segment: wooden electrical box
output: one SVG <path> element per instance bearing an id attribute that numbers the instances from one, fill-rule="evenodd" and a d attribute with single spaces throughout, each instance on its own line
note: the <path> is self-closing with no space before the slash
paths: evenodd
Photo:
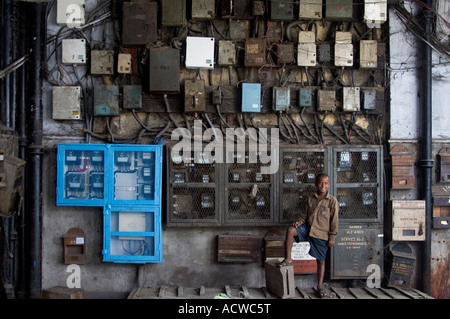
<path id="1" fill-rule="evenodd" d="M 399 145 L 393 147 L 390 152 L 392 159 L 392 189 L 409 189 L 414 188 L 415 183 L 414 170 L 414 160 L 413 156 L 406 147 Z"/>
<path id="2" fill-rule="evenodd" d="M 64 247 L 64 264 L 84 264 L 86 259 L 85 254 L 86 254 L 85 239 L 85 233 L 79 228 L 70 228 L 63 237 Z"/>
<path id="3" fill-rule="evenodd" d="M 261 261 L 262 240 L 261 238 L 249 235 L 218 235 L 218 262 L 229 263 L 255 263 Z"/>

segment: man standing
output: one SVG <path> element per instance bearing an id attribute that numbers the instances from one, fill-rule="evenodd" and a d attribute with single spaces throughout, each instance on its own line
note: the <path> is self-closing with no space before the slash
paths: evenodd
<path id="1" fill-rule="evenodd" d="M 310 242 L 310 249 L 309 254 L 317 260 L 317 279 L 318 277 L 317 292 L 319 297 L 324 297 L 323 284 L 325 269 L 325 259 L 328 248 L 334 245 L 336 236 L 338 231 L 338 216 L 339 204 L 337 199 L 328 193 L 330 185 L 330 180 L 327 174 L 321 173 L 316 178 L 315 185 L 317 189 L 316 193 L 307 199 L 304 209 L 300 214 L 300 219 L 287 229 L 285 242 L 286 252 L 286 258 L 277 266 L 279 267 L 292 265 L 291 252 L 294 240 L 297 242 L 306 241 Z"/>

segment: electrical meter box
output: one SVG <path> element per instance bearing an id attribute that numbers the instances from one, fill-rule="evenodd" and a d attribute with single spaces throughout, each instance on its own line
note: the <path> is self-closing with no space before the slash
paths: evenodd
<path id="1" fill-rule="evenodd" d="M 132 72 L 132 56 L 131 54 L 123 53 L 119 53 L 118 56 L 118 61 L 117 72 L 121 74 L 131 74 Z"/>
<path id="2" fill-rule="evenodd" d="M 360 88 L 358 87 L 343 87 L 343 110 L 347 112 L 355 112 L 360 110 Z"/>
<path id="3" fill-rule="evenodd" d="M 157 2 L 123 2 L 123 20 L 122 41 L 122 45 L 145 45 L 157 41 L 157 22 L 158 6 Z"/>
<path id="4" fill-rule="evenodd" d="M 270 0 L 270 14 L 271 20 L 277 21 L 282 21 L 293 20 L 294 18 L 294 2 L 285 0 Z"/>
<path id="5" fill-rule="evenodd" d="M 349 66 L 353 66 L 353 51 L 352 36 L 350 32 L 335 32 L 335 53 L 334 51 L 335 58 L 335 66 L 343 66 L 341 67 Z"/>
<path id="6" fill-rule="evenodd" d="M 154 206 L 149 206 L 109 205 L 104 208 L 103 215 L 103 225 L 104 229 L 103 233 L 104 237 L 102 255 L 105 262 L 142 264 L 147 263 L 160 263 L 164 261 L 162 257 L 162 238 L 161 211 L 160 207 Z"/>
<path id="7" fill-rule="evenodd" d="M 322 0 L 300 0 L 299 7 L 299 18 L 302 19 L 309 19 L 318 20 L 323 18 L 322 11 Z"/>
<path id="8" fill-rule="evenodd" d="M 387 0 L 364 0 L 364 13 L 363 20 L 370 28 L 376 27 L 380 27 L 380 25 L 387 21 Z"/>
<path id="9" fill-rule="evenodd" d="M 179 93 L 180 89 L 179 81 L 180 73 L 180 51 L 177 49 L 169 47 L 154 47 L 149 49 L 149 88 L 150 92 Z"/>
<path id="10" fill-rule="evenodd" d="M 161 26 L 183 26 L 187 24 L 186 13 L 186 0 L 161 0 Z"/>
<path id="11" fill-rule="evenodd" d="M 299 106 L 302 107 L 311 107 L 313 106 L 312 95 L 312 91 L 311 89 L 307 89 L 301 88 L 299 91 Z"/>
<path id="12" fill-rule="evenodd" d="M 231 66 L 236 64 L 236 46 L 234 42 L 226 40 L 220 40 L 218 44 L 218 65 L 221 66 Z"/>
<path id="13" fill-rule="evenodd" d="M 241 111 L 244 112 L 260 112 L 261 104 L 261 84 L 259 83 L 242 83 L 242 104 Z"/>
<path id="14" fill-rule="evenodd" d="M 336 108 L 336 92 L 333 90 L 318 90 L 317 93 L 317 110 L 320 111 L 334 111 Z"/>
<path id="15" fill-rule="evenodd" d="M 186 37 L 186 68 L 195 68 L 214 69 L 214 57 L 215 39 L 212 37 Z"/>
<path id="16" fill-rule="evenodd" d="M 299 31 L 298 42 L 299 40 L 298 46 L 297 65 L 302 66 L 316 66 L 316 52 L 315 35 L 314 31 Z"/>
<path id="17" fill-rule="evenodd" d="M 289 109 L 290 103 L 290 89 L 286 87 L 273 87 L 273 95 L 272 106 L 274 111 L 286 111 Z"/>
<path id="18" fill-rule="evenodd" d="M 115 85 L 94 85 L 94 116 L 119 116 L 119 87 Z"/>
<path id="19" fill-rule="evenodd" d="M 317 50 L 317 60 L 321 63 L 326 62 L 330 62 L 331 60 L 331 48 L 330 44 L 326 43 L 324 44 L 319 44 Z"/>
<path id="20" fill-rule="evenodd" d="M 360 40 L 359 54 L 360 66 L 361 69 L 372 69 L 377 67 L 378 59 L 377 51 L 378 45 L 376 40 Z"/>
<path id="21" fill-rule="evenodd" d="M 376 109 L 377 99 L 377 91 L 374 89 L 365 89 L 362 93 L 363 97 L 362 99 L 363 105 L 363 109 L 368 110 L 374 110 Z"/>
<path id="22" fill-rule="evenodd" d="M 114 75 L 114 50 L 91 50 L 91 74 L 96 75 Z"/>
<path id="23" fill-rule="evenodd" d="M 397 241 L 425 241 L 425 201 L 421 200 L 392 200 L 392 240 Z"/>
<path id="24" fill-rule="evenodd" d="M 185 83 L 185 98 L 184 111 L 187 113 L 198 112 L 202 112 L 202 113 L 206 112 L 205 97 L 205 84 L 204 80 L 190 80 L 186 79 L 184 85 Z"/>
<path id="25" fill-rule="evenodd" d="M 86 64 L 86 43 L 85 39 L 62 39 L 62 63 L 69 65 L 82 65 Z"/>
<path id="26" fill-rule="evenodd" d="M 353 19 L 353 0 L 326 0 L 325 5 L 326 10 L 325 11 L 325 19 L 329 20 L 347 21 Z"/>
<path id="27" fill-rule="evenodd" d="M 215 4 L 214 0 L 192 0 L 192 10 L 191 14 L 193 20 L 198 20 L 213 19 L 215 16 Z"/>
<path id="28" fill-rule="evenodd" d="M 277 44 L 275 45 L 276 55 L 276 62 L 279 64 L 288 64 L 293 63 L 295 62 L 294 51 L 294 45 L 291 43 L 285 43 L 281 44 Z"/>
<path id="29" fill-rule="evenodd" d="M 245 41 L 245 56 L 244 65 L 247 67 L 258 67 L 263 66 L 266 62 L 266 46 L 267 46 L 265 38 L 247 38 Z"/>
<path id="30" fill-rule="evenodd" d="M 123 85 L 122 89 L 123 91 L 123 109 L 127 110 L 134 109 L 134 110 L 143 108 L 142 107 L 142 86 L 140 85 Z"/>
<path id="31" fill-rule="evenodd" d="M 85 24 L 85 0 L 57 0 L 57 6 L 56 21 L 58 25 L 68 26 L 69 28 L 78 27 Z"/>
<path id="32" fill-rule="evenodd" d="M 52 118 L 55 120 L 81 120 L 82 118 L 81 108 L 82 92 L 81 87 L 77 86 L 54 86 L 52 90 L 52 103 L 53 109 Z"/>

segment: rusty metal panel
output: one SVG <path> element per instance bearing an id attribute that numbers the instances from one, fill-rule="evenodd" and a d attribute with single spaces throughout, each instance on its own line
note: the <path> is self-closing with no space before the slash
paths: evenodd
<path id="1" fill-rule="evenodd" d="M 218 235 L 218 262 L 231 263 L 253 263 L 260 262 L 261 258 L 262 242 L 262 238 L 254 236 L 248 235 Z"/>
<path id="2" fill-rule="evenodd" d="M 248 38 L 245 42 L 245 58 L 244 65 L 247 67 L 258 67 L 263 66 L 266 62 L 266 38 Z"/>
<path id="3" fill-rule="evenodd" d="M 149 86 L 150 92 L 156 92 L 179 93 L 180 87 L 179 83 L 180 71 L 180 53 L 178 49 L 167 47 L 158 47 L 156 48 L 150 48 L 149 51 L 150 60 L 149 67 Z"/>
<path id="4" fill-rule="evenodd" d="M 412 252 L 410 245 L 406 243 L 396 243 L 390 250 L 390 266 L 389 279 L 388 286 L 395 287 L 410 288 L 412 283 L 412 279 L 414 270 L 415 257 Z"/>
<path id="5" fill-rule="evenodd" d="M 157 2 L 123 2 L 123 24 L 122 43 L 125 45 L 143 45 L 157 41 L 157 19 L 158 7 Z"/>
<path id="6" fill-rule="evenodd" d="M 183 26 L 187 24 L 186 13 L 186 0 L 161 0 L 161 26 Z"/>
<path id="7" fill-rule="evenodd" d="M 206 112 L 205 99 L 205 84 L 204 80 L 185 80 L 185 97 L 184 110 L 186 113 L 193 112 Z"/>
<path id="8" fill-rule="evenodd" d="M 383 225 L 378 223 L 374 224 L 360 223 L 343 224 L 340 222 L 338 236 L 337 234 L 335 245 L 331 250 L 331 260 L 330 279 L 350 279 L 367 278 L 369 274 L 367 271 L 367 267 L 372 264 L 378 265 L 382 271 L 383 267 Z"/>

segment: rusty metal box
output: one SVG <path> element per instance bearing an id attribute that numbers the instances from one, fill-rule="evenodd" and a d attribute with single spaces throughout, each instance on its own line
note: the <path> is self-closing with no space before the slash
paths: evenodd
<path id="1" fill-rule="evenodd" d="M 399 145 L 392 147 L 391 151 L 392 161 L 392 189 L 409 189 L 414 188 L 415 183 L 414 170 L 414 159 L 412 154 L 404 146 Z"/>
<path id="2" fill-rule="evenodd" d="M 214 0 L 192 0 L 192 7 L 191 16 L 193 20 L 197 19 L 198 20 L 213 19 L 215 16 L 215 4 Z"/>
<path id="3" fill-rule="evenodd" d="M 157 41 L 157 20 L 158 6 L 157 2 L 123 2 L 123 20 L 122 43 L 124 45 L 143 45 Z"/>
<path id="4" fill-rule="evenodd" d="M 180 50 L 168 47 L 149 48 L 149 86 L 150 92 L 156 92 L 179 93 L 180 89 L 179 81 L 180 73 Z"/>
<path id="5" fill-rule="evenodd" d="M 322 111 L 334 111 L 336 108 L 336 92 L 333 90 L 318 90 L 317 93 L 317 110 Z"/>
<path id="6" fill-rule="evenodd" d="M 425 201 L 421 200 L 392 200 L 392 239 L 395 241 L 425 241 Z"/>
<path id="7" fill-rule="evenodd" d="M 292 43 L 285 43 L 281 44 L 276 44 L 275 48 L 276 52 L 276 60 L 278 64 L 282 64 L 287 63 L 285 64 L 293 63 L 295 62 L 294 51 L 294 47 Z"/>
<path id="8" fill-rule="evenodd" d="M 142 107 L 142 86 L 140 85 L 123 85 L 123 108 L 124 110 L 135 109 L 141 109 Z"/>
<path id="9" fill-rule="evenodd" d="M 187 24 L 186 13 L 186 0 L 161 0 L 161 26 L 183 26 Z"/>
<path id="10" fill-rule="evenodd" d="M 118 86 L 114 85 L 95 85 L 94 88 L 94 116 L 119 116 L 119 90 Z"/>
<path id="11" fill-rule="evenodd" d="M 186 113 L 193 112 L 206 112 L 205 97 L 205 84 L 204 80 L 193 80 L 187 79 L 184 83 L 185 87 L 184 92 L 185 101 L 184 106 L 184 110 Z"/>
<path id="12" fill-rule="evenodd" d="M 218 44 L 218 65 L 223 66 L 230 66 L 235 64 L 236 62 L 236 46 L 234 42 L 232 41 L 224 40 L 220 40 Z"/>
<path id="13" fill-rule="evenodd" d="M 114 50 L 91 50 L 91 73 L 94 75 L 110 75 L 114 74 Z"/>
<path id="14" fill-rule="evenodd" d="M 352 19 L 353 15 L 353 0 L 326 0 L 325 5 L 325 19 L 330 20 L 347 21 Z"/>
<path id="15" fill-rule="evenodd" d="M 247 67 L 258 67 L 263 66 L 266 62 L 266 46 L 267 46 L 265 38 L 248 38 L 245 42 L 245 56 L 244 65 Z"/>
<path id="16" fill-rule="evenodd" d="M 293 20 L 294 18 L 294 2 L 286 0 L 271 0 L 270 3 L 270 14 L 271 20 L 277 21 L 282 21 Z"/>
<path id="17" fill-rule="evenodd" d="M 294 271 L 293 266 L 277 267 L 276 263 L 278 262 L 276 259 L 272 261 L 265 261 L 265 272 L 266 286 L 268 290 L 283 299 L 295 297 L 295 288 Z"/>

